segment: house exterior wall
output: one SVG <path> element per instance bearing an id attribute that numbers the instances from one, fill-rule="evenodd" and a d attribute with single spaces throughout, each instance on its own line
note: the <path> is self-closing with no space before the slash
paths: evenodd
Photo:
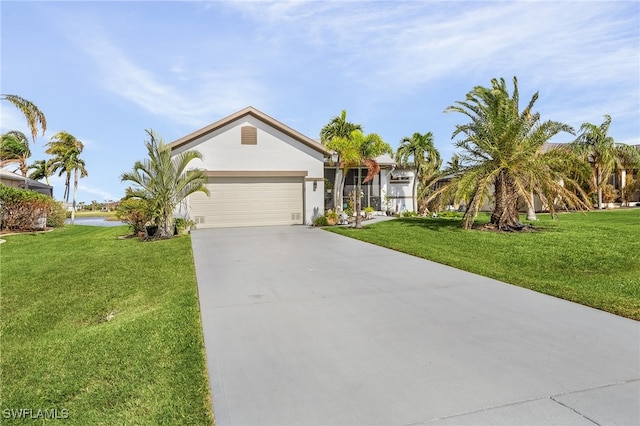
<path id="1" fill-rule="evenodd" d="M 400 213 L 407 211 L 416 211 L 413 202 L 412 194 L 414 178 L 414 172 L 409 170 L 400 170 L 388 169 L 383 172 L 385 175 L 385 185 L 384 190 L 386 195 L 388 196 L 387 200 L 391 212 Z M 409 179 L 402 181 L 398 180 L 399 175 Z"/>
<path id="2" fill-rule="evenodd" d="M 315 216 L 323 213 L 324 197 L 324 158 L 323 154 L 283 133 L 251 115 L 246 115 L 190 142 L 173 149 L 174 155 L 190 149 L 197 149 L 203 156 L 202 160 L 193 160 L 188 167 L 218 172 L 235 172 L 240 175 L 244 172 L 267 172 L 271 173 L 284 172 L 304 172 L 304 223 L 310 224 Z M 241 144 L 241 130 L 245 125 L 257 128 L 257 144 Z"/>

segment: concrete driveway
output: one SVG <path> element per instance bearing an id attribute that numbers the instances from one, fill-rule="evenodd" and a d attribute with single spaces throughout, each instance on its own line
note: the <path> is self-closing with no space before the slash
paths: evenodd
<path id="1" fill-rule="evenodd" d="M 640 323 L 314 228 L 284 227 L 195 230 L 192 239 L 215 417 L 218 425 L 312 425 L 343 424 L 348 425 L 483 424 L 640 425 Z"/>

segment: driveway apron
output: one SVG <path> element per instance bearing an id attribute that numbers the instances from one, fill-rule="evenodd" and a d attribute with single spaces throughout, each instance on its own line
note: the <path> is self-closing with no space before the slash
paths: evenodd
<path id="1" fill-rule="evenodd" d="M 192 237 L 201 312 L 215 417 L 217 425 L 314 425 L 337 424 L 360 425 L 469 424 L 603 424 L 640 425 L 640 323 L 583 306 L 317 229 L 294 226 L 194 230 Z"/>

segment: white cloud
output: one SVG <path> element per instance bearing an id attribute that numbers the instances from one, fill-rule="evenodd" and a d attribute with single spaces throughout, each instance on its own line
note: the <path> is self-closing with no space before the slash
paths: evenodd
<path id="1" fill-rule="evenodd" d="M 122 97 L 154 115 L 165 118 L 172 122 L 192 126 L 200 126 L 220 117 L 264 98 L 264 93 L 254 76 L 245 70 L 218 72 L 213 71 L 187 70 L 185 65 L 177 63 L 170 67 L 170 73 L 174 75 L 174 81 L 169 81 L 161 75 L 145 68 L 104 37 L 97 36 L 82 40 L 82 48 L 95 61 L 105 88 L 113 94 Z M 179 84 L 175 80 L 189 84 Z"/>
<path id="2" fill-rule="evenodd" d="M 98 201 L 117 200 L 121 198 L 121 196 L 115 196 L 110 192 L 101 188 L 95 187 L 87 184 L 80 181 L 79 186 L 78 185 L 79 190 L 91 194 L 96 195 L 100 197 Z"/>

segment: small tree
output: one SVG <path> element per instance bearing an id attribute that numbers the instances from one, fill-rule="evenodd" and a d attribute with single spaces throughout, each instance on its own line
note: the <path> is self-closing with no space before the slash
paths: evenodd
<path id="1" fill-rule="evenodd" d="M 336 139 L 349 139 L 353 131 L 358 130 L 362 131 L 361 125 L 346 121 L 346 110 L 342 110 L 340 115 L 332 118 L 321 130 L 320 135 L 322 144 L 328 147 L 331 145 L 336 157 L 336 170 L 333 188 L 334 209 L 338 210 L 342 210 L 344 184 L 347 172 L 342 167 L 342 149 L 344 145 L 340 143 L 332 142 Z"/>
<path id="2" fill-rule="evenodd" d="M 358 169 L 357 184 L 355 202 L 355 211 L 356 217 L 355 228 L 361 228 L 361 184 L 373 179 L 380 169 L 379 165 L 374 159 L 378 156 L 384 153 L 392 154 L 393 150 L 380 136 L 374 133 L 365 135 L 359 130 L 354 130 L 348 138 L 339 137 L 332 140 L 326 147 L 341 153 L 342 161 L 342 165 L 345 175 L 350 168 L 357 167 Z M 368 170 L 367 176 L 362 181 L 361 172 L 361 166 L 365 166 Z"/>
<path id="3" fill-rule="evenodd" d="M 128 192 L 128 197 L 143 200 L 150 206 L 153 223 L 158 226 L 158 231 L 153 238 L 168 238 L 172 237 L 173 212 L 177 205 L 188 196 L 196 192 L 203 192 L 209 196 L 209 192 L 206 186 L 207 178 L 203 170 L 197 169 L 186 170 L 188 165 L 193 159 L 202 159 L 202 154 L 194 150 L 189 150 L 173 156 L 171 150 L 162 139 L 158 139 L 152 130 L 145 130 L 151 139 L 145 142 L 149 158 L 141 161 L 136 161 L 131 172 L 123 173 L 120 180 L 133 182 L 135 186 Z"/>
<path id="4" fill-rule="evenodd" d="M 629 206 L 630 203 L 635 192 L 640 189 L 640 178 L 636 178 L 631 174 L 626 174 L 625 184 L 621 192 L 621 197 L 623 205 Z"/>
<path id="5" fill-rule="evenodd" d="M 123 222 L 129 225 L 133 235 L 141 236 L 144 234 L 146 224 L 152 221 L 153 217 L 151 207 L 146 199 L 134 198 L 127 198 L 125 197 L 118 206 L 116 210 L 116 217 Z"/>

